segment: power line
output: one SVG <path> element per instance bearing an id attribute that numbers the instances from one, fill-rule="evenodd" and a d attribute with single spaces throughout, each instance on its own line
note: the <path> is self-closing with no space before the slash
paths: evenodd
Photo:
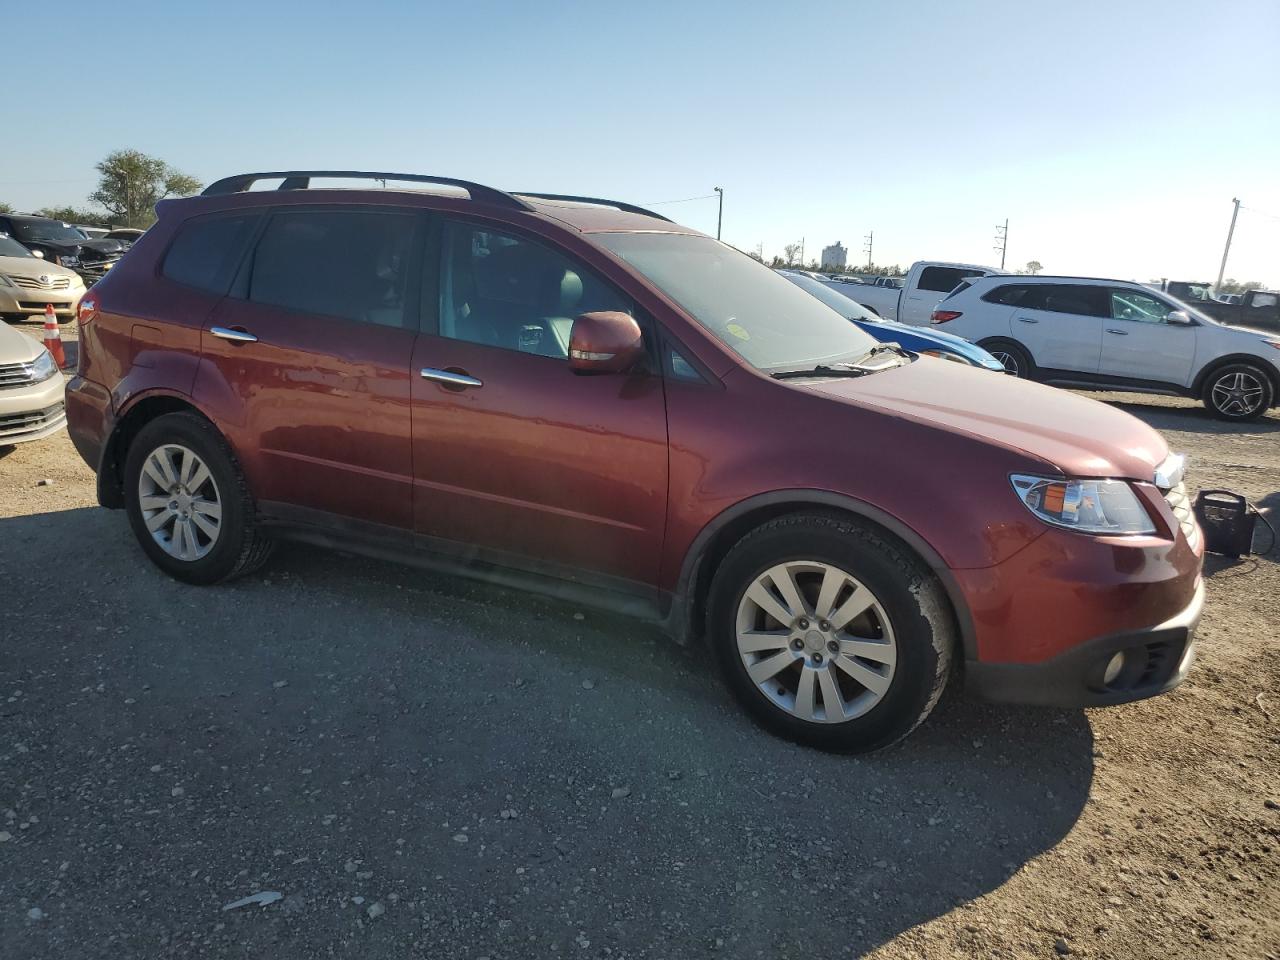
<path id="1" fill-rule="evenodd" d="M 643 205 L 648 206 L 671 204 L 689 202 L 699 200 L 716 198 L 720 194 L 715 193 L 708 195 L 704 195 L 674 200 L 669 200 L 649 202 Z"/>
<path id="2" fill-rule="evenodd" d="M 1241 204 L 1239 208 L 1264 217 L 1275 220 L 1280 220 L 1280 215 L 1273 214 Z"/>

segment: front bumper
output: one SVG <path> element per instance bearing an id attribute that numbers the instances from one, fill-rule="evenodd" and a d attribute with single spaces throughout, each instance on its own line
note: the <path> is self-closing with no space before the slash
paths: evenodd
<path id="1" fill-rule="evenodd" d="M 966 691 L 991 701 L 1069 708 L 1108 706 L 1151 697 L 1168 691 L 1183 681 L 1194 659 L 1194 632 L 1202 612 L 1205 596 L 1204 580 L 1198 579 L 1192 600 L 1184 609 L 1163 622 L 1147 628 L 1098 637 L 1038 663 L 986 663 L 975 661 L 966 662 Z M 1117 652 L 1125 655 L 1124 665 L 1110 684 L 1103 679 L 1107 664 Z"/>
<path id="2" fill-rule="evenodd" d="M 0 446 L 42 439 L 62 429 L 66 424 L 64 402 L 65 380 L 59 373 L 48 380 L 33 385 L 0 389 Z"/>
<path id="3" fill-rule="evenodd" d="M 52 304 L 56 316 L 66 319 L 74 317 L 80 300 L 86 291 L 83 286 L 78 285 L 65 289 L 26 288 L 7 286 L 0 286 L 0 314 L 15 315 L 37 318 L 45 312 L 46 305 Z"/>

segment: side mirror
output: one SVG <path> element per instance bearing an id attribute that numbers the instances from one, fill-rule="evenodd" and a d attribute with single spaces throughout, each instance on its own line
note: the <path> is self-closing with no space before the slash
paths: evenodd
<path id="1" fill-rule="evenodd" d="M 575 318 L 570 332 L 569 355 L 570 369 L 576 374 L 623 373 L 634 367 L 644 354 L 642 332 L 635 319 L 626 313 L 611 311 L 583 313 Z"/>
<path id="2" fill-rule="evenodd" d="M 1166 316 L 1166 322 L 1172 325 L 1182 325 L 1184 326 L 1192 324 L 1192 319 L 1186 311 L 1180 310 L 1172 310 Z"/>
<path id="3" fill-rule="evenodd" d="M 44 255 L 43 251 L 39 250 L 33 250 L 31 252 L 33 256 L 43 259 L 45 255 Z"/>

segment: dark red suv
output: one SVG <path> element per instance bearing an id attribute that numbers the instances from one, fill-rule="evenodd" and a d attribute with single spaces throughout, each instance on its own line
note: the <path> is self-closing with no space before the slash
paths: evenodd
<path id="1" fill-rule="evenodd" d="M 70 435 L 96 473 L 101 504 L 125 509 L 144 552 L 170 576 L 199 585 L 226 580 L 259 567 L 281 536 L 412 561 L 625 612 L 664 624 L 678 639 L 708 638 L 739 700 L 771 730 L 822 748 L 867 751 L 900 739 L 927 716 L 953 671 L 978 693 L 1000 700 L 1055 705 L 1110 705 L 1167 691 L 1186 675 L 1202 599 L 1200 538 L 1182 488 L 1182 464 L 1157 433 L 1125 413 L 1063 391 L 917 355 L 876 341 L 784 278 L 730 247 L 629 204 L 588 198 L 510 193 L 447 178 L 342 172 L 286 172 L 229 177 L 192 199 L 162 201 L 158 222 L 82 303 L 80 370 L 66 393 Z M 358 182 L 359 189 L 314 188 L 322 176 Z M 417 189 L 369 188 L 373 178 Z"/>

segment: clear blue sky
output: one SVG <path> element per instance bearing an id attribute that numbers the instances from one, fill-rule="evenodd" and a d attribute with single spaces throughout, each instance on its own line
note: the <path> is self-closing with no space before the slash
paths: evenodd
<path id="1" fill-rule="evenodd" d="M 11 123 L 0 154 L 0 198 L 22 208 L 83 202 L 96 181 L 92 164 L 113 148 L 138 148 L 206 181 L 234 172 L 294 166 L 422 171 L 473 179 L 506 188 L 591 194 L 648 203 L 726 191 L 724 239 L 772 255 L 804 235 L 809 254 L 838 239 L 858 255 L 864 234 L 874 229 L 878 263 L 930 258 L 992 262 L 993 225 L 1010 218 L 1009 267 L 1037 258 L 1051 271 L 1131 277 L 1215 277 L 1234 195 L 1245 202 L 1227 275 L 1280 282 L 1280 1 L 1264 0 L 1121 2 L 878 2 L 808 5 L 818 16 L 776 2 L 504 3 L 131 3 L 10 4 L 2 20 L 5 35 L 51 41 L 25 62 L 50 68 L 15 74 L 8 87 Z M 659 207 L 683 222 L 714 233 L 714 199 Z"/>

